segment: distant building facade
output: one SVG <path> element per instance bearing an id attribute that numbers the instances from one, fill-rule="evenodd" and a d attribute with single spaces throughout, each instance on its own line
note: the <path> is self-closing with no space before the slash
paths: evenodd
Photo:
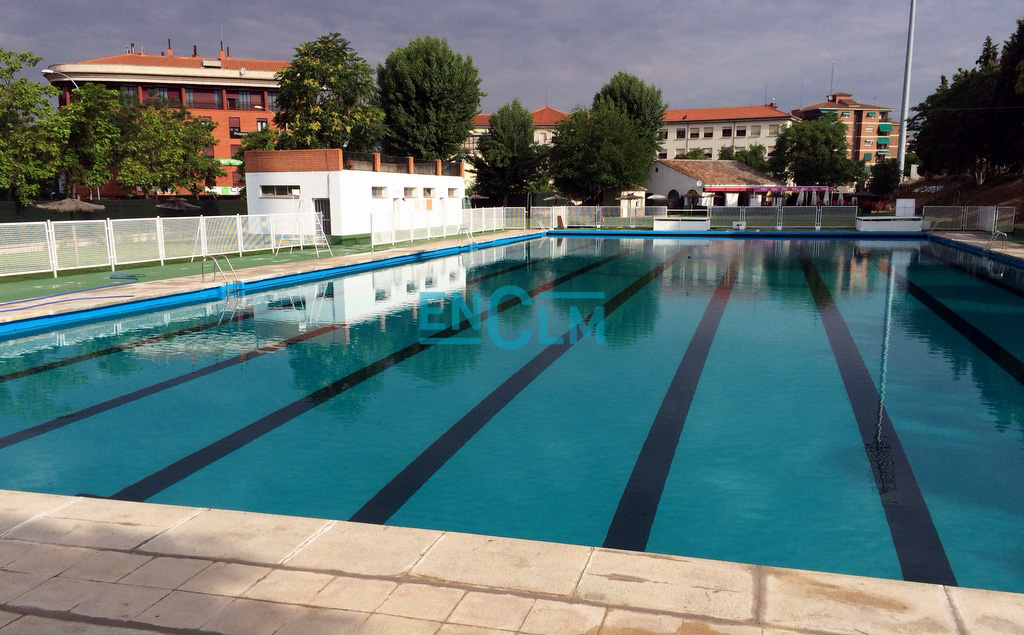
<path id="1" fill-rule="evenodd" d="M 900 123 L 889 120 L 892 108 L 860 103 L 853 99 L 850 93 L 837 92 L 828 96 L 825 102 L 792 111 L 793 115 L 805 120 L 814 120 L 827 113 L 836 113 L 840 122 L 847 126 L 847 140 L 850 150 L 849 157 L 855 160 L 863 160 L 868 169 L 882 159 L 893 158 L 893 152 L 890 148 L 898 137 Z"/>
<path id="2" fill-rule="evenodd" d="M 553 138 L 556 127 L 569 114 L 546 106 L 531 112 L 534 126 L 534 142 L 543 145 L 549 145 Z M 473 119 L 473 126 L 467 139 L 463 146 L 463 150 L 466 155 L 474 155 L 478 154 L 479 139 L 490 130 L 490 114 L 478 114 Z"/>
<path id="3" fill-rule="evenodd" d="M 77 85 L 93 82 L 128 94 L 142 102 L 151 94 L 168 99 L 171 104 L 182 104 L 195 116 L 208 119 L 218 124 L 213 134 L 218 143 L 207 150 L 207 154 L 220 160 L 227 175 L 219 178 L 212 193 L 223 195 L 238 195 L 242 186 L 233 157 L 246 133 L 272 126 L 279 86 L 275 73 L 289 66 L 289 62 L 232 58 L 223 48 L 216 58 L 201 57 L 194 51 L 192 55 L 175 56 L 169 42 L 168 49 L 158 55 L 136 52 L 130 47 L 127 53 L 82 62 L 51 65 L 46 73 L 49 82 L 63 91 L 59 99 L 60 106 L 69 103 L 73 80 Z M 125 195 L 114 183 L 100 189 L 104 196 Z"/>
<path id="4" fill-rule="evenodd" d="M 653 163 L 649 170 L 649 178 L 646 188 L 648 193 L 666 197 L 670 209 L 716 206 L 759 206 L 773 204 L 784 198 L 787 189 L 783 183 L 737 161 L 727 160 L 668 160 L 662 159 Z"/>
<path id="5" fill-rule="evenodd" d="M 777 109 L 774 104 L 744 107 L 676 110 L 667 110 L 661 131 L 662 139 L 662 148 L 659 153 L 659 159 L 677 159 L 694 150 L 702 150 L 706 159 L 717 159 L 720 148 L 727 147 L 737 151 L 744 150 L 755 144 L 763 145 L 770 154 L 774 148 L 777 137 L 781 130 L 796 121 L 796 117 Z"/>

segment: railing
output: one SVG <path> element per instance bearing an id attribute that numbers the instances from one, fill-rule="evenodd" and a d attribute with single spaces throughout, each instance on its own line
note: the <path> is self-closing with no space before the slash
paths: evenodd
<path id="1" fill-rule="evenodd" d="M 364 153 L 345 150 L 343 154 L 345 170 L 353 170 L 374 171 L 374 155 L 371 153 Z"/>
<path id="2" fill-rule="evenodd" d="M 475 233 L 505 229 L 508 210 L 516 208 L 454 208 L 422 209 L 415 206 L 407 206 L 390 212 L 372 214 L 370 218 L 371 223 L 371 246 L 395 244 L 453 236 L 457 236 L 461 230 Z"/>
<path id="3" fill-rule="evenodd" d="M 381 154 L 380 156 L 381 162 L 381 172 L 400 173 L 408 173 L 408 159 L 403 157 L 398 157 Z"/>
<path id="4" fill-rule="evenodd" d="M 315 214 L 308 212 L 304 213 L 197 217 L 52 221 L 0 224 L 0 276 L 46 273 L 89 268 L 107 268 L 117 270 L 115 266 L 191 258 L 279 249 L 283 247 L 315 247 L 317 235 Z"/>
<path id="5" fill-rule="evenodd" d="M 665 215 L 668 208 L 664 206 L 650 206 L 624 210 L 618 206 L 571 206 L 534 207 L 530 211 L 530 228 L 542 229 L 590 227 L 629 228 L 653 228 L 653 217 Z"/>
<path id="6" fill-rule="evenodd" d="M 1014 231 L 1016 216 L 1016 208 L 1012 206 L 924 206 L 922 212 L 923 220 L 930 224 L 932 229 L 950 231 L 981 231 L 993 233 L 1000 232 L 1010 233 Z"/>
<path id="7" fill-rule="evenodd" d="M 745 224 L 746 229 L 779 231 L 787 229 L 800 230 L 812 230 L 856 229 L 856 206 L 819 206 L 749 207 L 734 207 L 716 206 L 709 209 L 712 229 L 731 229 L 736 222 Z"/>
<path id="8" fill-rule="evenodd" d="M 414 173 L 422 175 L 436 175 L 437 167 L 435 160 L 418 159 L 414 159 Z"/>

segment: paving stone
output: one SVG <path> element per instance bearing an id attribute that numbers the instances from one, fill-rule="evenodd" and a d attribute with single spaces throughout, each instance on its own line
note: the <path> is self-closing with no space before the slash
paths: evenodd
<path id="1" fill-rule="evenodd" d="M 175 589 L 182 585 L 209 566 L 212 562 L 205 560 L 178 558 L 155 557 L 119 581 L 125 584 L 168 589 Z"/>
<path id="2" fill-rule="evenodd" d="M 437 632 L 437 635 L 497 635 L 508 634 L 513 635 L 515 631 L 498 630 L 491 628 L 487 628 L 456 624 L 449 624 L 443 624 Z"/>
<path id="3" fill-rule="evenodd" d="M 605 615 L 605 609 L 601 607 L 552 601 L 540 599 L 535 602 L 520 631 L 534 635 L 587 635 L 598 632 Z"/>
<path id="4" fill-rule="evenodd" d="M 203 630 L 207 630 L 234 635 L 271 635 L 287 622 L 296 618 L 304 611 L 303 607 L 238 598 L 234 600 L 222 611 L 203 626 Z"/>
<path id="5" fill-rule="evenodd" d="M 30 543 L 19 541 L 4 539 L 0 539 L 0 569 L 4 568 L 8 565 L 24 555 L 33 547 L 35 543 Z"/>
<path id="6" fill-rule="evenodd" d="M 681 634 L 698 635 L 767 635 L 760 627 L 752 626 L 713 624 L 696 620 L 688 620 L 669 615 L 635 612 L 618 609 L 609 609 L 598 635 L 677 635 Z M 787 635 L 793 635 L 790 631 Z"/>
<path id="7" fill-rule="evenodd" d="M 752 620 L 754 613 L 754 581 L 753 570 L 750 566 L 731 563 L 629 552 L 597 549 L 581 579 L 577 591 L 578 597 L 588 601 L 628 607 L 704 615 L 720 619 L 740 621 Z"/>
<path id="8" fill-rule="evenodd" d="M 221 562 L 215 562 L 179 587 L 180 590 L 229 596 L 239 596 L 271 572 L 271 568 Z"/>
<path id="9" fill-rule="evenodd" d="M 53 513 L 50 517 L 89 521 L 119 525 L 140 526 L 161 529 L 165 529 L 182 520 L 200 508 L 175 506 L 151 503 L 142 503 L 91 498 L 80 498 L 70 505 Z"/>
<path id="10" fill-rule="evenodd" d="M 275 635 L 351 635 L 357 632 L 368 618 L 370 614 L 358 612 L 320 608 L 305 608 L 299 616 L 285 624 Z"/>
<path id="11" fill-rule="evenodd" d="M 123 620 L 129 620 L 133 619 L 151 607 L 169 594 L 170 590 L 106 583 L 102 583 L 102 589 L 99 593 L 77 605 L 72 611 L 77 614 L 87 616 Z"/>
<path id="12" fill-rule="evenodd" d="M 1024 595 L 1019 594 L 964 588 L 948 588 L 949 595 L 959 612 L 968 632 L 972 635 L 992 634 L 997 635 L 1024 635 Z"/>
<path id="13" fill-rule="evenodd" d="M 356 632 L 359 635 L 435 635 L 442 623 L 381 614 L 374 614 L 369 617 Z"/>
<path id="14" fill-rule="evenodd" d="M 159 632 L 146 629 L 126 628 L 113 627 L 104 625 L 98 625 L 66 619 L 55 619 L 26 615 L 4 627 L 1 632 L 5 635 L 136 635 L 153 634 Z"/>
<path id="15" fill-rule="evenodd" d="M 296 604 L 307 604 L 335 578 L 331 575 L 301 571 L 283 570 L 275 570 L 245 592 L 244 596 L 251 599 L 255 599 Z"/>
<path id="16" fill-rule="evenodd" d="M 411 576 L 453 583 L 487 587 L 502 590 L 531 592 L 570 596 L 589 558 L 591 549 L 586 547 L 446 532 L 411 571 Z"/>
<path id="17" fill-rule="evenodd" d="M 29 541 L 105 549 L 131 550 L 153 537 L 159 530 L 149 526 L 100 522 L 54 517 L 48 516 L 23 527 L 12 533 L 9 537 Z"/>
<path id="18" fill-rule="evenodd" d="M 762 600 L 763 625 L 767 627 L 816 630 L 856 634 L 863 633 L 902 632 L 923 635 L 935 633 L 956 633 L 957 629 L 947 597 L 942 586 L 881 579 L 782 569 L 765 568 L 765 594 Z"/>
<path id="19" fill-rule="evenodd" d="M 450 614 L 464 594 L 463 590 L 422 584 L 400 584 L 386 599 L 376 612 L 391 615 L 443 622 Z"/>
<path id="20" fill-rule="evenodd" d="M 309 603 L 315 606 L 371 613 L 377 609 L 398 585 L 393 581 L 371 579 L 344 577 L 338 577 L 333 580 L 312 599 Z"/>
<path id="21" fill-rule="evenodd" d="M 219 510 L 206 510 L 191 519 L 172 528 L 146 544 L 144 551 L 149 552 L 224 560 L 234 560 L 252 564 L 272 565 L 277 563 L 308 539 L 315 531 L 323 526 L 325 521 L 321 520 Z"/>
<path id="22" fill-rule="evenodd" d="M 496 594 L 484 593 L 469 591 L 462 599 L 448 618 L 448 622 L 464 625 L 485 628 L 516 631 L 522 625 L 534 603 L 534 599 L 505 594 Z"/>
<path id="23" fill-rule="evenodd" d="M 30 574 L 18 572 L 0 571 L 0 604 L 4 604 L 9 602 L 15 598 L 47 581 L 51 576 Z"/>
<path id="24" fill-rule="evenodd" d="M 67 578 L 53 577 L 9 602 L 11 606 L 33 607 L 42 609 L 60 611 L 68 611 L 79 604 L 92 598 L 102 591 L 103 583 Z"/>
<path id="25" fill-rule="evenodd" d="M 0 610 L 0 628 L 8 624 L 21 617 L 21 614 Z"/>
<path id="26" fill-rule="evenodd" d="M 442 532 L 346 522 L 338 522 L 306 546 L 288 561 L 288 566 L 378 576 L 399 576 L 408 572 L 441 535 Z"/>
<path id="27" fill-rule="evenodd" d="M 21 492 L 9 490 L 0 490 L 0 534 L 5 533 L 20 524 L 40 514 L 54 509 L 67 502 L 67 497 L 42 494 Z"/>
<path id="28" fill-rule="evenodd" d="M 94 554 L 93 550 L 67 546 L 44 544 L 32 544 L 23 546 L 23 551 L 18 558 L 4 566 L 5 570 L 48 576 L 55 576 L 74 566 Z"/>
<path id="29" fill-rule="evenodd" d="M 116 582 L 152 559 L 148 556 L 144 556 L 112 551 L 99 551 L 63 572 L 61 576 L 93 581 Z"/>
<path id="30" fill-rule="evenodd" d="M 226 597 L 192 593 L 180 591 L 174 591 L 138 616 L 136 620 L 161 626 L 188 629 L 196 629 L 212 619 L 224 609 L 233 600 Z"/>

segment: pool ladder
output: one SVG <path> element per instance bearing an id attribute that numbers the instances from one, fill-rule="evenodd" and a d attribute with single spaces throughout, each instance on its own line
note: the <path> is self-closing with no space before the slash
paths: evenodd
<path id="1" fill-rule="evenodd" d="M 1003 243 L 1003 248 L 1006 249 L 1008 245 L 1008 237 L 1005 232 L 996 230 L 993 233 L 987 243 L 984 250 L 986 257 L 991 257 L 991 249 L 993 245 L 997 240 L 1001 239 Z"/>
<path id="2" fill-rule="evenodd" d="M 464 232 L 467 237 L 471 250 L 476 250 L 476 245 L 475 240 L 471 230 L 463 225 L 458 231 L 458 235 L 462 235 Z"/>
<path id="3" fill-rule="evenodd" d="M 224 282 L 228 296 L 233 292 L 239 292 L 243 285 L 237 275 L 237 273 L 227 256 L 221 256 L 226 264 L 232 276 L 232 280 L 229 280 L 224 269 L 220 264 L 217 255 L 208 255 L 201 258 L 201 281 L 205 283 L 205 263 L 207 258 L 211 259 Z M 214 280 L 217 275 L 214 274 Z"/>

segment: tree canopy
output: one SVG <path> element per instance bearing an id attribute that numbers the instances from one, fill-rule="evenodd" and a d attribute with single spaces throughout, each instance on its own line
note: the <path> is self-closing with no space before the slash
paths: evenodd
<path id="1" fill-rule="evenodd" d="M 999 50 L 990 37 L 986 38 L 974 68 L 957 70 L 950 83 L 944 75 L 937 89 L 913 110 L 917 113 L 909 120 L 909 129 L 915 132 L 915 151 L 922 163 L 922 170 L 929 173 L 971 174 L 980 186 L 992 172 L 1024 169 L 1024 82 L 1024 20 L 1018 20 L 1016 30 Z"/>
<path id="2" fill-rule="evenodd" d="M 663 101 L 661 90 L 653 85 L 649 86 L 636 76 L 620 70 L 596 93 L 593 102 L 594 109 L 602 104 L 612 106 L 626 114 L 633 123 L 638 135 L 653 144 L 655 156 L 661 144 L 660 132 L 664 119 L 667 106 Z"/>
<path id="3" fill-rule="evenodd" d="M 901 182 L 901 177 L 898 160 L 894 159 L 885 159 L 880 161 L 871 167 L 870 178 L 867 184 L 868 191 L 882 198 L 887 198 L 893 194 L 899 186 Z"/>
<path id="4" fill-rule="evenodd" d="M 376 91 L 371 68 L 338 33 L 331 33 L 297 47 L 291 66 L 277 73 L 280 87 L 277 99 L 279 110 L 274 118 L 275 125 L 284 130 L 279 145 L 285 149 L 336 148 L 346 147 L 358 151 L 373 151 L 382 135 L 383 113 L 374 102 Z"/>
<path id="5" fill-rule="evenodd" d="M 766 146 L 754 142 L 746 149 L 735 152 L 734 159 L 760 172 L 765 173 L 769 173 L 769 165 Z"/>
<path id="6" fill-rule="evenodd" d="M 61 168 L 67 171 L 72 188 L 80 184 L 90 188 L 98 188 L 113 180 L 119 145 L 122 138 L 122 131 L 119 125 L 120 96 L 118 91 L 109 90 L 99 84 L 87 83 L 71 92 L 71 103 L 62 108 L 61 115 L 69 120 L 69 137 L 62 155 Z"/>
<path id="7" fill-rule="evenodd" d="M 477 190 L 483 194 L 506 203 L 508 194 L 515 194 L 527 192 L 541 175 L 547 148 L 534 142 L 534 127 L 532 114 L 521 105 L 517 98 L 510 103 L 503 105 L 490 119 L 490 130 L 480 138 L 478 146 L 480 155 L 469 158 L 476 172 Z"/>
<path id="8" fill-rule="evenodd" d="M 848 144 L 846 138 L 846 125 L 839 122 L 837 113 L 830 112 L 817 119 L 797 122 L 779 132 L 774 150 L 768 161 L 769 170 L 777 179 L 794 181 L 797 185 L 825 185 L 838 186 L 863 178 L 863 170 L 858 162 L 848 158 Z"/>
<path id="9" fill-rule="evenodd" d="M 395 155 L 420 157 L 430 159 L 449 159 L 459 154 L 472 126 L 472 120 L 480 107 L 480 79 L 471 57 L 453 53 L 445 39 L 426 37 L 412 40 L 407 46 L 394 50 L 376 70 L 380 104 L 386 129 L 382 144 L 384 152 Z"/>
<path id="10" fill-rule="evenodd" d="M 15 77 L 22 69 L 31 68 L 38 64 L 41 58 L 29 52 L 12 52 L 0 48 L 0 190 L 24 205 L 28 205 L 39 196 L 43 182 L 53 177 L 59 168 L 62 148 L 67 140 L 69 132 L 68 119 L 54 114 L 50 101 L 59 91 L 54 87 Z"/>

